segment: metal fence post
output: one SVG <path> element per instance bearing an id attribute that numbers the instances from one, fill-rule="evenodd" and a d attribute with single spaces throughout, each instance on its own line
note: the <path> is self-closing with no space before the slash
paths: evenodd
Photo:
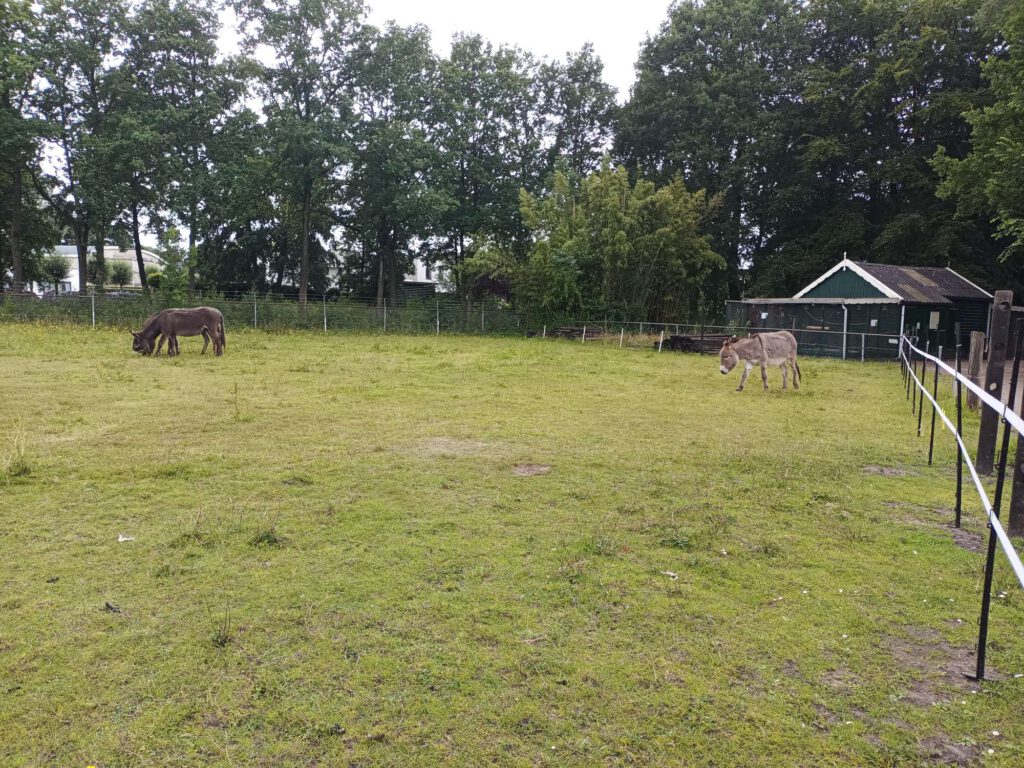
<path id="1" fill-rule="evenodd" d="M 583 330 L 583 331 L 581 339 L 581 343 L 585 343 L 587 326 L 584 323 Z"/>
<path id="2" fill-rule="evenodd" d="M 976 679 L 980 680 L 984 679 L 988 623 L 990 609 L 996 539 L 995 528 L 990 521 L 981 617 L 979 624 L 979 635 L 977 653 Z M 998 521 L 1004 484 L 1011 429 L 1005 418 L 1005 410 L 1009 407 L 1005 405 L 1002 417 L 1004 423 L 1002 438 L 1001 453 L 997 467 L 997 480 L 992 509 L 992 514 Z M 1022 344 L 1023 340 L 1019 333 L 1016 342 L 1009 396 L 1011 405 L 1015 399 L 1019 374 Z"/>
<path id="3" fill-rule="evenodd" d="M 387 331 L 387 303 L 386 298 L 383 301 L 383 332 L 386 333 Z"/>
<path id="4" fill-rule="evenodd" d="M 544 324 L 543 327 L 542 334 L 542 338 L 546 338 L 546 324 Z"/>
<path id="5" fill-rule="evenodd" d="M 95 301 L 95 290 L 93 290 L 90 295 L 91 299 L 91 313 L 92 327 L 95 328 L 96 324 Z"/>
<path id="6" fill-rule="evenodd" d="M 624 330 L 624 328 L 620 328 L 620 341 L 619 348 L 622 348 L 623 344 Z"/>
<path id="7" fill-rule="evenodd" d="M 485 311 L 483 303 L 481 306 L 481 334 L 485 333 Z"/>
<path id="8" fill-rule="evenodd" d="M 933 409 L 931 421 L 928 462 L 931 466 L 933 459 L 935 426 L 937 410 L 937 399 L 939 372 L 939 367 L 937 363 L 934 367 L 933 400 Z M 937 359 L 942 360 L 942 348 L 941 344 L 938 348 Z"/>
<path id="9" fill-rule="evenodd" d="M 658 348 L 659 354 L 662 350 L 662 346 L 664 338 L 664 329 L 662 329 L 659 340 Z"/>
<path id="10" fill-rule="evenodd" d="M 439 304 L 439 298 L 436 302 L 436 310 L 435 308 L 436 316 L 436 335 L 439 335 L 440 327 Z"/>
<path id="11" fill-rule="evenodd" d="M 254 329 L 258 327 L 257 302 L 257 295 L 254 288 L 253 295 L 253 325 Z"/>
<path id="12" fill-rule="evenodd" d="M 865 362 L 865 354 L 866 338 L 866 334 L 862 333 L 861 357 L 861 363 Z"/>
<path id="13" fill-rule="evenodd" d="M 927 358 L 922 358 L 922 383 L 921 381 L 922 391 L 918 399 L 918 421 L 917 434 L 919 438 L 922 434 L 922 422 L 923 412 L 924 390 L 925 385 L 923 383 L 924 376 L 926 375 L 927 363 Z M 925 346 L 925 354 L 929 353 L 930 340 L 927 340 Z"/>
<path id="14" fill-rule="evenodd" d="M 960 377 L 960 341 L 959 324 L 957 324 L 957 343 L 955 353 L 955 367 L 958 375 L 956 381 L 957 441 L 957 473 L 955 515 L 955 527 L 959 528 L 961 524 L 962 500 L 963 456 L 959 441 L 962 440 L 962 383 Z"/>
<path id="15" fill-rule="evenodd" d="M 323 296 L 323 329 L 325 333 L 328 329 L 327 322 L 327 316 L 326 293 Z"/>

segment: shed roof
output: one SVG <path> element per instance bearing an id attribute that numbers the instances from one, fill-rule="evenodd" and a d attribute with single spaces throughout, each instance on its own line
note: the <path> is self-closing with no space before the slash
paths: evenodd
<path id="1" fill-rule="evenodd" d="M 850 269 L 885 296 L 908 303 L 923 304 L 950 304 L 956 300 L 990 300 L 993 296 L 948 267 L 919 267 L 851 261 L 844 259 L 796 294 L 793 298 L 801 298 L 841 269 Z"/>

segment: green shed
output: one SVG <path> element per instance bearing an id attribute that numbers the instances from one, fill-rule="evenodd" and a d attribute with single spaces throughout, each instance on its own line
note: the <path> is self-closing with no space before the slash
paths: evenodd
<path id="1" fill-rule="evenodd" d="M 867 356 L 883 356 L 893 349 L 900 333 L 916 331 L 948 350 L 954 348 L 956 323 L 960 324 L 962 344 L 973 330 L 987 333 L 992 295 L 950 268 L 920 267 L 857 262 L 844 259 L 790 298 L 745 299 L 741 302 L 730 302 L 728 313 L 730 322 L 750 328 L 781 328 L 804 331 L 803 337 L 821 347 L 820 353 L 847 356 L 848 351 L 865 347 Z"/>

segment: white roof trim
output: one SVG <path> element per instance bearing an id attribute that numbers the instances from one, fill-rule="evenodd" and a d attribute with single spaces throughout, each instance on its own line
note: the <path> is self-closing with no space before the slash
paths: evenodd
<path id="1" fill-rule="evenodd" d="M 902 299 L 903 297 L 848 259 L 844 258 L 843 260 L 800 291 L 792 298 L 801 298 L 808 292 L 842 269 L 850 269 L 856 274 L 878 290 L 885 296 L 892 299 Z"/>
<path id="2" fill-rule="evenodd" d="M 752 298 L 739 300 L 738 303 L 753 304 L 782 304 L 833 305 L 898 304 L 902 299 L 884 297 L 862 298 L 834 298 L 813 297 L 809 298 Z"/>
<path id="3" fill-rule="evenodd" d="M 958 277 L 962 280 L 983 293 L 990 298 L 993 298 L 993 294 L 990 293 L 971 281 L 966 278 L 951 268 L 947 266 L 945 269 Z"/>

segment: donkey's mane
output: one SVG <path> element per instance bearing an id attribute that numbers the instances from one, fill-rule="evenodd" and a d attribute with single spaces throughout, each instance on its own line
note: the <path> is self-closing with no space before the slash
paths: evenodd
<path id="1" fill-rule="evenodd" d="M 157 331 L 156 327 L 157 325 L 158 319 L 161 313 L 158 312 L 148 317 L 144 323 L 142 328 L 139 332 L 141 336 L 146 337 L 152 334 L 153 336 Z"/>

